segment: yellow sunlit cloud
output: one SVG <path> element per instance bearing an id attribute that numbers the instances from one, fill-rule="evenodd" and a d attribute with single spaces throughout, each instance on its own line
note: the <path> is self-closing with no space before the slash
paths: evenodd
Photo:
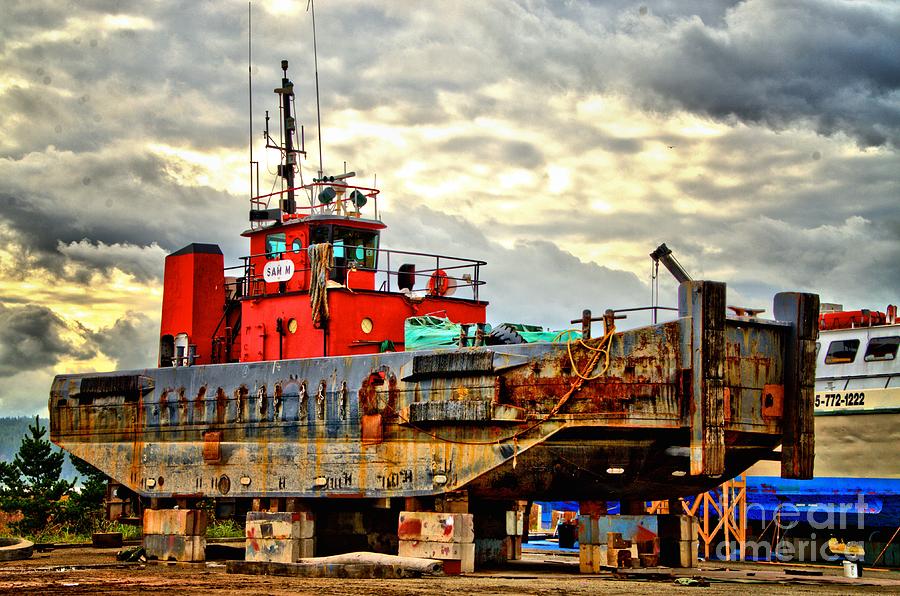
<path id="1" fill-rule="evenodd" d="M 264 10 L 276 16 L 282 16 L 294 12 L 298 12 L 306 8 L 307 2 L 299 0 L 266 0 L 261 3 Z"/>
<path id="2" fill-rule="evenodd" d="M 101 28 L 107 30 L 151 30 L 155 29 L 155 24 L 150 20 L 146 18 L 137 16 L 117 14 L 118 15 L 107 15 L 103 18 Z"/>
<path id="3" fill-rule="evenodd" d="M 246 193 L 248 185 L 247 167 L 247 156 L 242 153 L 228 150 L 202 151 L 158 143 L 149 143 L 146 147 L 148 151 L 165 159 L 173 166 L 169 171 L 170 175 L 181 184 L 192 186 L 205 186 L 239 195 Z"/>

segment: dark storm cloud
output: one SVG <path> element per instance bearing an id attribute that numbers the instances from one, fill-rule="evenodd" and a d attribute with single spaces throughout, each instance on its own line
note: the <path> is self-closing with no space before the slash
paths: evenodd
<path id="1" fill-rule="evenodd" d="M 157 365 L 157 348 L 159 328 L 159 321 L 140 313 L 129 311 L 112 326 L 89 334 L 91 340 L 101 352 L 116 361 L 115 369 L 122 370 L 153 367 Z"/>
<path id="2" fill-rule="evenodd" d="M 322 19 L 330 38 L 343 39 L 342 59 L 322 68 L 327 77 L 326 87 L 338 90 L 336 105 L 352 105 L 364 109 L 379 104 L 378 97 L 401 96 L 406 103 L 432 106 L 431 119 L 438 122 L 444 115 L 436 98 L 441 90 L 487 99 L 479 110 L 515 111 L 515 106 L 492 104 L 482 88 L 509 78 L 529 82 L 537 95 L 564 89 L 624 92 L 651 109 L 681 109 L 726 121 L 735 120 L 782 129 L 810 124 L 821 134 L 847 133 L 862 146 L 900 144 L 900 108 L 895 97 L 900 85 L 900 10 L 895 3 L 784 2 L 755 0 L 739 3 L 530 3 L 527 8 L 512 2 L 483 3 L 430 12 L 384 8 L 391 35 L 372 38 L 352 34 L 360 22 L 351 14 L 339 19 Z M 367 89 L 363 94 L 347 94 L 353 86 Z"/>
<path id="3" fill-rule="evenodd" d="M 12 276 L 23 275 L 32 265 L 43 268 L 62 278 L 86 284 L 94 275 L 106 273 L 115 268 L 133 275 L 142 282 L 156 278 L 162 274 L 162 254 L 174 251 L 192 241 L 222 241 L 231 256 L 237 256 L 246 203 L 228 194 L 208 188 L 184 187 L 173 176 L 170 164 L 152 155 L 135 155 L 114 151 L 101 154 L 87 153 L 62 153 L 51 151 L 47 156 L 31 155 L 18 162 L 0 162 L 4 182 L 0 184 L 0 207 L 5 225 L 0 225 L 0 237 L 22 247 L 13 254 L 21 263 L 4 274 Z"/>
<path id="4" fill-rule="evenodd" d="M 36 370 L 56 364 L 62 357 L 89 358 L 95 354 L 91 348 L 82 348 L 75 345 L 63 335 L 71 330 L 64 320 L 48 308 L 33 304 L 10 307 L 0 304 L 0 377 L 9 377 L 24 371 Z"/>
<path id="5" fill-rule="evenodd" d="M 900 108 L 894 96 L 900 87 L 900 10 L 896 4 L 750 1 L 732 8 L 720 25 L 711 25 L 697 18 L 660 19 L 651 15 L 630 24 L 631 31 L 619 30 L 616 35 L 624 42 L 614 57 L 622 68 L 615 74 L 640 95 L 642 88 L 653 93 L 647 99 L 652 105 L 677 107 L 719 118 L 734 118 L 779 129 L 810 121 L 821 134 L 847 133 L 863 146 L 890 144 L 900 147 Z"/>
<path id="6" fill-rule="evenodd" d="M 470 115 L 515 112 L 515 102 L 495 102 L 483 87 L 509 79 L 527 81 L 538 95 L 559 90 L 622 90 L 652 108 L 684 109 L 722 119 L 732 118 L 779 128 L 810 122 L 823 134 L 847 132 L 864 145 L 897 144 L 900 113 L 895 97 L 900 81 L 900 19 L 893 4 L 799 2 L 786 4 L 761 0 L 741 3 L 622 2 L 616 3 L 532 3 L 525 7 L 513 2 L 471 4 L 430 11 L 399 5 L 335 4 L 320 15 L 320 83 L 326 122 L 329 109 L 392 106 L 410 124 L 441 122 L 448 117 L 436 97 L 442 90 L 471 97 Z M 5 39 L 23 41 L 65 23 L 64 17 L 101 21 L 106 11 L 145 18 L 154 28 L 90 33 L 18 48 L 3 55 L 3 70 L 33 84 L 0 95 L 0 111 L 42 116 L 5 124 L 22 152 L 52 144 L 61 149 L 97 148 L 109 137 L 148 136 L 201 148 L 220 146 L 241 147 L 245 142 L 246 11 L 236 4 L 228 10 L 205 4 L 102 3 L 59 9 L 56 3 L 14 4 L 0 29 Z M 277 77 L 279 57 L 291 58 L 291 71 L 297 85 L 301 118 L 312 122 L 312 83 L 302 74 L 311 70 L 309 23 L 300 2 L 292 15 L 276 16 L 255 8 L 256 106 L 268 100 L 269 82 Z"/>

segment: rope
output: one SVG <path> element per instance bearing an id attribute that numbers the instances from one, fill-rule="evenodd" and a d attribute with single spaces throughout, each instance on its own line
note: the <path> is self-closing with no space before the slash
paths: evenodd
<path id="1" fill-rule="evenodd" d="M 312 321 L 315 328 L 321 328 L 329 318 L 329 310 L 327 298 L 327 283 L 330 276 L 330 271 L 334 266 L 333 248 L 331 244 L 327 243 L 311 244 L 307 250 L 310 263 L 310 284 L 309 289 L 312 312 Z"/>
<path id="2" fill-rule="evenodd" d="M 884 548 L 878 556 L 873 562 L 872 566 L 873 568 L 885 553 L 887 549 L 896 537 L 899 532 L 900 534 L 900 525 L 897 529 Z"/>
<path id="3" fill-rule="evenodd" d="M 609 367 L 609 350 L 611 339 L 615 332 L 615 326 L 611 324 L 605 335 L 597 341 L 597 345 L 593 346 L 585 340 L 579 339 L 567 342 L 567 350 L 572 366 L 572 370 L 576 377 L 572 382 L 569 389 L 561 397 L 548 414 L 526 427 L 508 436 L 488 441 L 466 441 L 447 438 L 417 426 L 404 417 L 397 410 L 393 411 L 402 422 L 418 432 L 428 435 L 436 440 L 452 444 L 469 445 L 497 445 L 509 441 L 514 441 L 515 449 L 513 456 L 514 462 L 518 449 L 518 438 L 548 421 L 558 413 L 574 393 L 579 390 L 586 381 L 594 380 L 605 374 Z M 591 355 L 585 368 L 580 370 L 575 362 L 572 352 L 572 344 L 577 344 L 587 349 Z M 588 376 L 598 364 L 601 357 L 606 358 L 600 373 L 592 376 Z"/>

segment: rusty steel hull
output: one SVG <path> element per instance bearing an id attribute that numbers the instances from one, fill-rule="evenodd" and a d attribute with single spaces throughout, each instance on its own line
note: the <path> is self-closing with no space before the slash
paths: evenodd
<path id="1" fill-rule="evenodd" d="M 527 499 L 672 498 L 707 490 L 766 456 L 794 430 L 796 436 L 783 451 L 806 457 L 811 441 L 802 433 L 806 366 L 792 353 L 812 349 L 797 337 L 805 335 L 804 308 L 794 308 L 793 320 L 767 322 L 727 319 L 704 282 L 691 282 L 702 290 L 684 299 L 685 316 L 672 322 L 616 333 L 610 341 L 610 364 L 606 374 L 572 392 L 575 372 L 591 355 L 581 347 L 554 343 L 170 368 L 56 377 L 50 397 L 51 440 L 145 497 L 227 497 L 378 498 L 435 495 L 464 488 L 474 497 Z M 810 473 L 802 462 L 782 462 L 797 478 Z"/>

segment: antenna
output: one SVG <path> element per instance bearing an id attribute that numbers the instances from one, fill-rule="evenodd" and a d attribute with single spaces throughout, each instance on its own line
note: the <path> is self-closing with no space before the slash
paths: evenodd
<path id="1" fill-rule="evenodd" d="M 314 0 L 309 0 L 307 10 L 311 12 L 313 33 L 315 82 L 316 92 L 317 126 L 317 133 L 319 153 L 319 164 L 318 177 L 322 179 L 323 173 L 322 142 L 321 137 L 320 97 L 319 92 L 319 83 L 317 61 L 317 46 L 315 21 Z"/>
<path id="2" fill-rule="evenodd" d="M 253 120 L 252 97 L 252 2 L 248 1 L 248 84 L 249 106 L 249 144 L 250 178 L 250 195 L 251 201 L 254 195 L 253 188 Z"/>

